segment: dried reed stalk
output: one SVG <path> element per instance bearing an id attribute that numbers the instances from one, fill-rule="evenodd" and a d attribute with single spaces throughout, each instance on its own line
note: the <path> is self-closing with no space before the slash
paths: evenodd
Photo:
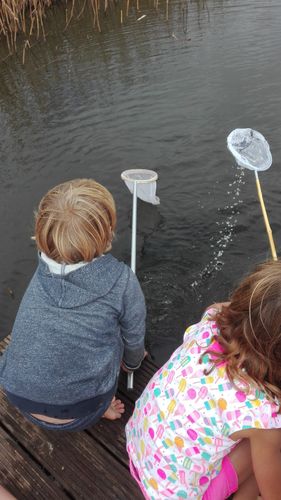
<path id="1" fill-rule="evenodd" d="M 41 34 L 45 38 L 44 24 L 43 22 L 46 8 L 50 7 L 54 0 L 1 0 L 0 7 L 0 41 L 3 36 L 6 40 L 8 47 L 10 53 L 15 51 L 18 33 L 22 33 L 27 36 L 35 34 L 38 38 Z"/>
<path id="2" fill-rule="evenodd" d="M 20 33 L 25 37 L 24 45 L 24 50 L 30 46 L 30 39 L 33 35 L 37 38 L 41 37 L 45 38 L 44 20 L 47 10 L 57 0 L 0 0 L 0 42 L 4 37 L 10 54 L 16 51 L 17 39 Z M 85 0 L 76 18 L 80 18 L 88 2 L 93 11 L 94 25 L 101 32 L 99 17 L 101 7 L 105 11 L 109 8 L 110 4 L 116 3 L 115 0 Z M 66 30 L 74 16 L 75 5 L 81 3 L 76 0 L 64 0 L 66 7 Z"/>

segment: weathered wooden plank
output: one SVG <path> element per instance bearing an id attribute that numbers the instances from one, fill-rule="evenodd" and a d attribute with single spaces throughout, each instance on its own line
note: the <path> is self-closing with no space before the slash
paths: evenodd
<path id="1" fill-rule="evenodd" d="M 6 336 L 8 337 L 3 338 L 0 342 L 0 353 L 3 352 L 8 345 L 10 341 L 10 335 Z"/>
<path id="2" fill-rule="evenodd" d="M 103 419 L 89 430 L 88 432 L 107 449 L 116 456 L 122 462 L 126 465 L 128 464 L 128 459 L 126 451 L 125 426 L 134 409 L 134 402 L 140 395 L 143 389 L 157 369 L 157 367 L 148 360 L 145 360 L 143 365 L 134 375 L 134 391 L 128 391 L 126 387 L 127 379 L 127 374 L 123 372 L 120 375 L 119 388 L 117 395 L 125 404 L 125 412 L 119 421 L 109 422 Z"/>
<path id="3" fill-rule="evenodd" d="M 141 498 L 138 487 L 126 468 L 117 458 L 113 456 L 87 432 L 69 433 L 52 432 L 43 430 L 29 422 L 14 409 L 10 406 L 2 392 L 0 392 L 0 420 L 9 431 L 42 465 L 57 481 L 67 493 L 78 499 L 86 499 L 93 498 L 103 500 L 111 495 L 111 498 L 123 500 L 130 498 Z"/>
<path id="4" fill-rule="evenodd" d="M 134 404 L 123 395 L 117 394 L 117 395 L 125 403 L 125 412 L 120 419 L 113 421 L 108 421 L 102 418 L 98 423 L 87 430 L 103 447 L 110 451 L 110 453 L 116 456 L 120 462 L 127 466 L 128 466 L 128 458 L 126 450 L 125 425 L 132 414 L 134 406 Z"/>
<path id="5" fill-rule="evenodd" d="M 18 500 L 26 498 L 31 499 L 40 499 L 45 500 L 49 498 L 53 500 L 63 500 L 69 498 L 57 484 L 54 479 L 46 475 L 42 469 L 30 458 L 28 454 L 24 452 L 10 436 L 0 427 L 0 484 L 6 487 Z"/>

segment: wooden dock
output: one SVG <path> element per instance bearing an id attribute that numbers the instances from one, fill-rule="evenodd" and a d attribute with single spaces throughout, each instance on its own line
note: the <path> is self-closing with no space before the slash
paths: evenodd
<path id="1" fill-rule="evenodd" d="M 112 421 L 103 419 L 96 425 L 82 432 L 67 432 L 45 431 L 29 422 L 9 404 L 2 391 L 0 391 L 0 484 L 5 487 L 18 499 L 27 499 L 62 500 L 66 499 L 109 500 L 142 500 L 143 496 L 128 470 L 128 459 L 126 451 L 124 427 L 133 410 L 134 403 L 157 368 L 151 361 L 145 360 L 141 368 L 135 373 L 134 380 L 135 387 L 133 391 L 126 391 L 126 376 L 123 372 L 120 376 L 118 396 L 125 403 L 126 411 L 120 420 Z M 4 349 L 7 344 L 5 340 L 0 343 L 0 351 Z"/>

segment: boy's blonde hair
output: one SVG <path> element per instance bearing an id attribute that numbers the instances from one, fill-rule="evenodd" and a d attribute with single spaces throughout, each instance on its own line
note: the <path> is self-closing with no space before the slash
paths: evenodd
<path id="1" fill-rule="evenodd" d="M 89 262 L 94 258 L 99 256 L 110 249 L 116 223 L 116 211 L 113 197 L 105 187 L 91 179 L 76 179 L 60 184 L 53 188 L 42 198 L 35 216 L 35 237 L 38 249 L 57 262 L 71 264 L 82 261 Z"/>

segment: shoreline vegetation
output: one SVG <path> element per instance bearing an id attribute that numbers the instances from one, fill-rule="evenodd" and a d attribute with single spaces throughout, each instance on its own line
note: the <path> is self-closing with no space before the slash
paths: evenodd
<path id="1" fill-rule="evenodd" d="M 118 7 L 120 11 L 120 24 L 128 16 L 130 7 L 134 7 L 139 12 L 141 0 L 1 0 L 0 7 L 0 43 L 6 42 L 9 54 L 10 55 L 17 51 L 17 43 L 20 38 L 23 49 L 23 63 L 26 48 L 30 48 L 33 40 L 46 39 L 46 33 L 44 23 L 49 12 L 56 7 L 65 9 L 65 31 L 73 19 L 79 20 L 85 11 L 90 12 L 93 18 L 93 27 L 101 33 L 101 27 L 100 20 L 101 16 L 106 15 L 110 9 Z M 165 3 L 167 14 L 168 15 L 169 0 L 152 0 L 153 7 L 157 9 L 159 5 Z"/>
<path id="2" fill-rule="evenodd" d="M 18 53 L 24 65 L 26 51 L 32 48 L 35 44 L 48 38 L 48 19 L 54 18 L 65 19 L 59 28 L 64 32 L 74 22 L 78 22 L 85 15 L 92 19 L 93 29 L 102 33 L 103 20 L 111 14 L 122 25 L 132 12 L 136 17 L 136 21 L 140 21 L 148 15 L 143 13 L 152 8 L 156 13 L 161 11 L 164 21 L 169 21 L 170 10 L 173 6 L 172 0 L 0 0 L 0 51 L 3 47 L 5 53 L 4 58 L 0 56 L 0 64 L 13 54 Z M 207 0 L 178 0 L 177 4 L 183 24 L 187 23 L 189 10 L 193 4 L 199 13 L 205 10 L 209 14 Z"/>

